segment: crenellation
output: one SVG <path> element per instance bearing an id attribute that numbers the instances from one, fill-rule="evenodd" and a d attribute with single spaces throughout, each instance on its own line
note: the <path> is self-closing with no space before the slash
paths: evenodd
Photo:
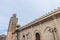
<path id="1" fill-rule="evenodd" d="M 57 9 L 54 9 L 55 12 Z"/>
<path id="2" fill-rule="evenodd" d="M 57 10 L 60 10 L 60 7 L 57 7 Z"/>

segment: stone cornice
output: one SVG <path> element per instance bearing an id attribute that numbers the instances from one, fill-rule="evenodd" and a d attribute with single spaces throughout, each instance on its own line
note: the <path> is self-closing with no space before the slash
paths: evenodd
<path id="1" fill-rule="evenodd" d="M 38 22 L 40 22 L 45 19 L 54 15 L 58 14 L 60 11 L 60 7 L 57 8 L 52 11 L 47 13 L 47 14 L 40 17 L 29 23 L 19 28 L 19 30 L 21 30 L 31 26 L 32 25 Z"/>
<path id="2" fill-rule="evenodd" d="M 30 26 L 34 24 L 47 18 L 56 14 L 60 12 L 60 7 L 56 7 L 58 8 L 53 10 L 54 11 L 49 12 L 45 15 L 42 16 L 37 19 L 36 19 L 33 21 L 27 24 L 22 27 L 21 26 L 19 30 L 21 30 Z"/>

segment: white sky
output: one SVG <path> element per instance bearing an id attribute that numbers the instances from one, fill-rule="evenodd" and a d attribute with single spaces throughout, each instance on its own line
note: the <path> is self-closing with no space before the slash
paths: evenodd
<path id="1" fill-rule="evenodd" d="M 54 9 L 58 7 L 60 7 L 60 0 L 0 0 L 0 34 L 6 34 L 7 32 L 7 31 L 9 20 L 13 13 L 16 13 L 18 18 L 19 18 L 19 20 L 18 24 L 20 24 L 22 26 L 26 24 L 39 17 L 45 14 Z"/>

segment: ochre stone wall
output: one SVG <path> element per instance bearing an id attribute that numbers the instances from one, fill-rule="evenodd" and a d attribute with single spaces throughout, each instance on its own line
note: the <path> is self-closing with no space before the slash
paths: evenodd
<path id="1" fill-rule="evenodd" d="M 60 20 L 56 19 L 38 25 L 33 27 L 31 26 L 31 28 L 28 29 L 26 29 L 20 32 L 20 38 L 19 39 L 22 40 L 23 38 L 22 38 L 23 35 L 25 35 L 25 40 L 27 40 L 27 36 L 26 36 L 29 33 L 30 34 L 30 37 L 29 37 L 30 39 L 29 40 L 35 40 L 35 33 L 37 33 L 38 32 L 40 34 L 40 38 L 41 40 L 54 40 L 53 33 L 52 32 L 48 31 L 51 28 L 53 29 L 53 28 L 56 28 L 57 29 L 57 36 L 55 32 L 55 36 L 56 36 L 55 38 L 56 40 L 59 39 L 60 36 L 59 35 L 60 35 L 60 31 L 59 30 L 60 30 L 60 28 L 59 27 L 60 25 L 58 25 L 60 22 L 59 22 Z M 47 27 L 50 27 L 50 28 L 46 29 Z M 58 38 L 57 38 L 58 35 Z M 46 29 L 46 30 L 45 30 Z"/>
<path id="2" fill-rule="evenodd" d="M 32 25 L 27 28 L 23 29 L 19 31 L 19 35 L 17 36 L 19 36 L 19 40 L 25 40 L 23 39 L 28 40 L 36 40 L 36 33 L 39 33 L 40 35 L 40 40 L 60 40 L 60 13 L 56 13 L 58 14 L 51 16 L 51 18 L 47 18 L 42 21 Z M 13 39 L 16 38 L 17 34 L 16 36 L 16 31 L 13 35 Z M 24 34 L 25 37 L 23 37 Z M 46 19 L 47 19 L 47 20 L 46 21 Z"/>

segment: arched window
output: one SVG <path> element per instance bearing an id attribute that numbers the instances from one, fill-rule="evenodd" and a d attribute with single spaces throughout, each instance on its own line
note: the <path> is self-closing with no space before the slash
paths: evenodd
<path id="1" fill-rule="evenodd" d="M 35 34 L 36 40 L 40 40 L 40 35 L 41 34 L 37 33 Z"/>
<path id="2" fill-rule="evenodd" d="M 25 35 L 23 35 L 23 40 L 25 40 Z"/>

